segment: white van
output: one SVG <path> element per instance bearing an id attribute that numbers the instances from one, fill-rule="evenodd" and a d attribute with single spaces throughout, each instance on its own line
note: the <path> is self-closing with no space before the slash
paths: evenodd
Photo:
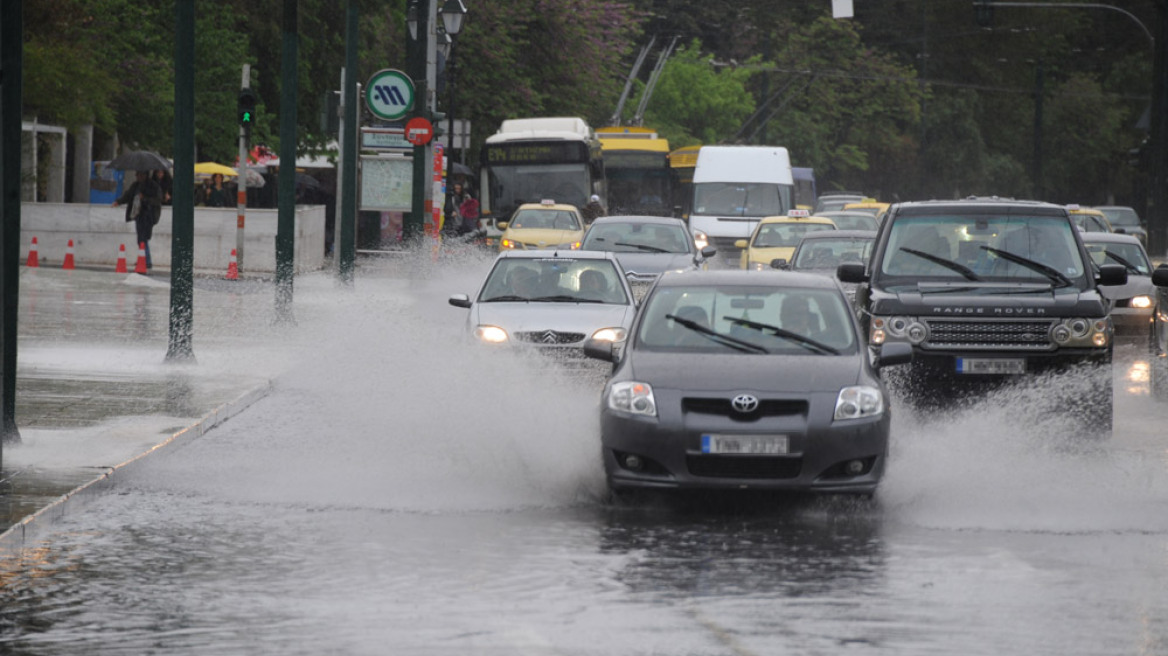
<path id="1" fill-rule="evenodd" d="M 794 208 L 794 179 L 787 148 L 767 146 L 728 145 L 724 146 L 701 146 L 693 175 L 693 201 L 689 219 L 690 229 L 696 233 L 701 232 L 724 258 L 737 259 L 736 240 L 749 238 L 761 217 L 783 215 Z"/>

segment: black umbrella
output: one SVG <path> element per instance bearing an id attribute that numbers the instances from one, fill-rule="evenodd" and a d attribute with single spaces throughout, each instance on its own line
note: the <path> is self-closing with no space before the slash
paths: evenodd
<path id="1" fill-rule="evenodd" d="M 308 189 L 314 189 L 320 187 L 319 181 L 315 178 L 304 173 L 296 172 L 295 177 L 295 183 L 297 187 L 302 187 Z"/>
<path id="2" fill-rule="evenodd" d="M 462 175 L 470 177 L 473 177 L 473 171 L 467 166 L 461 163 L 452 161 L 450 164 L 450 175 Z"/>
<path id="3" fill-rule="evenodd" d="M 156 170 L 170 170 L 172 164 L 159 154 L 152 151 L 130 151 L 117 156 L 107 164 L 107 168 L 119 170 L 149 171 Z"/>

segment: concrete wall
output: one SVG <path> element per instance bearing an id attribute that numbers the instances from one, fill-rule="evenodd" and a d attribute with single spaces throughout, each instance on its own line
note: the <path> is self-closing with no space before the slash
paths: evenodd
<path id="1" fill-rule="evenodd" d="M 116 268 L 120 245 L 124 244 L 128 268 L 132 271 L 138 258 L 134 225 L 125 221 L 125 208 L 79 203 L 23 203 L 21 209 L 21 263 L 26 262 L 33 236 L 38 238 L 38 254 L 41 266 L 62 266 L 69 239 L 74 241 L 74 261 L 77 266 Z M 227 273 L 231 250 L 237 246 L 237 210 L 233 208 L 214 208 L 196 207 L 194 214 L 194 270 L 202 272 Z M 244 257 L 239 270 L 244 273 L 274 273 L 278 210 L 249 208 L 246 215 Z M 323 205 L 296 207 L 294 267 L 296 272 L 319 270 L 324 266 L 325 210 Z M 171 264 L 172 207 L 164 207 L 150 243 L 154 267 L 170 268 Z"/>

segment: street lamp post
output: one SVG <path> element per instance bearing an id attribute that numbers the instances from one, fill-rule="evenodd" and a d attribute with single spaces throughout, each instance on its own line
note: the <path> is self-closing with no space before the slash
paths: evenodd
<path id="1" fill-rule="evenodd" d="M 431 0 L 409 0 L 407 11 L 407 25 L 410 33 L 409 48 L 407 52 L 407 72 L 415 87 L 413 117 L 428 118 L 427 100 L 428 96 L 428 69 L 429 20 Z M 403 227 L 403 236 L 409 243 L 420 241 L 423 235 L 425 223 L 425 210 L 426 166 L 429 160 L 426 156 L 428 149 L 426 145 L 416 144 L 413 149 L 413 174 L 411 212 Z"/>
<path id="2" fill-rule="evenodd" d="M 453 162 L 453 152 L 455 145 L 454 120 L 455 114 L 456 48 L 457 37 L 461 30 L 467 13 L 467 9 L 461 0 L 447 0 L 442 8 L 441 13 L 446 34 L 450 36 L 451 40 L 450 54 L 447 61 L 447 76 L 448 92 L 447 115 L 448 124 L 447 131 L 450 146 L 448 152 L 449 161 Z M 465 145 L 461 154 L 465 161 Z M 448 195 L 451 186 L 447 185 Z"/>

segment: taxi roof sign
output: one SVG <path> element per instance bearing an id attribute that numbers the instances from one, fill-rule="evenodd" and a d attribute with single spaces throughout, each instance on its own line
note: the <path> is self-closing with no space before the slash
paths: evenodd
<path id="1" fill-rule="evenodd" d="M 554 199 L 542 199 L 541 201 L 541 205 L 552 205 L 556 204 Z"/>
<path id="2" fill-rule="evenodd" d="M 790 209 L 787 214 L 788 217 L 805 218 L 810 216 L 810 212 L 805 209 Z"/>

